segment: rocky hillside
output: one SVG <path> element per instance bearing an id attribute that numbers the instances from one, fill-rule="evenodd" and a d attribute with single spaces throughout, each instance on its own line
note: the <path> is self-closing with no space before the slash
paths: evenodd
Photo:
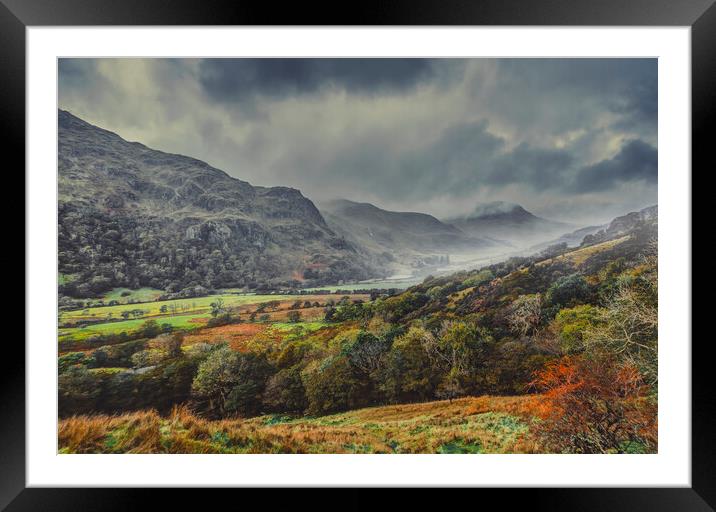
<path id="1" fill-rule="evenodd" d="M 134 288 L 149 286 L 175 292 L 196 287 L 242 287 L 257 288 L 295 283 L 319 284 L 351 279 L 364 279 L 377 276 L 362 261 L 354 247 L 330 229 L 313 203 L 297 190 L 283 187 L 255 187 L 193 158 L 157 151 L 87 123 L 65 111 L 59 111 L 59 273 L 66 277 L 60 291 L 66 295 L 87 296 L 118 286 Z"/>
<path id="2" fill-rule="evenodd" d="M 595 233 L 586 235 L 583 240 L 583 245 L 588 245 L 602 242 L 606 240 L 610 240 L 632 232 L 649 231 L 657 232 L 658 223 L 658 205 L 653 205 L 636 212 L 632 212 L 614 219 L 606 226 Z"/>

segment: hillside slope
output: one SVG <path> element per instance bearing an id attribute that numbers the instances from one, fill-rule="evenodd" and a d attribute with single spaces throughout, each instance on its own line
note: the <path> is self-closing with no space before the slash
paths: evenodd
<path id="1" fill-rule="evenodd" d="M 345 279 L 363 279 L 375 276 L 361 260 L 354 248 L 330 229 L 313 203 L 297 190 L 283 187 L 255 187 L 193 158 L 157 151 L 87 123 L 65 111 L 59 111 L 58 177 L 59 185 L 59 268 L 60 274 L 76 276 L 60 290 L 67 295 L 88 296 L 118 286 L 133 288 L 145 286 L 176 291 L 189 287 L 262 287 L 306 280 L 317 284 Z"/>
<path id="2" fill-rule="evenodd" d="M 59 420 L 59 453 L 522 453 L 538 451 L 537 443 L 528 433 L 541 397 L 532 395 L 519 397 L 470 397 L 457 400 L 367 408 L 313 419 L 276 416 L 263 416 L 245 420 L 204 420 L 179 407 L 165 418 L 152 411 L 129 413 L 118 416 L 79 416 Z"/>

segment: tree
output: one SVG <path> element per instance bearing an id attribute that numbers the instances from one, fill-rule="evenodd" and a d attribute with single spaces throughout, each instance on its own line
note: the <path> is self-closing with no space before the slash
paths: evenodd
<path id="1" fill-rule="evenodd" d="M 261 404 L 261 397 L 266 381 L 272 372 L 271 368 L 264 356 L 251 353 L 244 354 L 232 351 L 228 346 L 224 345 L 211 353 L 204 362 L 200 364 L 192 385 L 192 394 L 199 407 L 212 416 L 225 416 L 232 413 L 239 413 L 245 415 L 255 414 L 259 409 Z"/>
<path id="2" fill-rule="evenodd" d="M 566 354 L 575 354 L 584 351 L 584 341 L 585 337 L 595 326 L 603 321 L 604 312 L 600 308 L 590 305 L 582 305 L 571 308 L 561 309 L 556 316 L 551 326 L 558 338 L 560 352 Z"/>
<path id="3" fill-rule="evenodd" d="M 546 296 L 547 302 L 554 306 L 571 306 L 586 302 L 590 299 L 591 289 L 583 276 L 577 273 L 559 278 L 555 283 L 551 285 L 547 291 Z"/>
<path id="4" fill-rule="evenodd" d="M 224 300 L 219 297 L 214 301 L 210 304 L 211 310 L 211 316 L 215 318 L 219 315 L 225 313 Z"/>
<path id="5" fill-rule="evenodd" d="M 456 368 L 452 368 L 445 376 L 439 385 L 436 392 L 436 396 L 441 399 L 447 399 L 451 402 L 453 399 L 465 394 L 465 390 L 461 384 L 461 374 Z"/>
<path id="6" fill-rule="evenodd" d="M 378 369 L 383 355 L 390 349 L 391 343 L 382 337 L 376 336 L 369 332 L 364 331 L 360 331 L 356 336 L 354 340 L 345 347 L 342 352 L 347 356 L 351 364 L 363 372 L 368 374 Z"/>
<path id="7" fill-rule="evenodd" d="M 288 313 L 288 318 L 289 322 L 293 323 L 297 323 L 300 322 L 301 318 L 301 314 L 299 311 L 293 310 Z"/>
<path id="8" fill-rule="evenodd" d="M 582 356 L 568 356 L 548 364 L 538 375 L 533 384 L 546 395 L 540 414 L 543 421 L 538 424 L 538 433 L 549 450 L 557 452 L 586 453 L 618 453 L 637 450 L 656 451 L 657 433 L 656 402 L 650 394 L 650 390 L 638 369 L 631 364 L 618 362 L 612 357 L 605 355 L 590 357 Z"/>
<path id="9" fill-rule="evenodd" d="M 165 343 L 165 347 L 167 354 L 169 358 L 174 358 L 182 356 L 183 333 L 178 332 L 166 337 Z"/>
<path id="10" fill-rule="evenodd" d="M 368 404 L 367 382 L 356 374 L 353 367 L 345 356 L 337 356 L 324 360 L 320 368 L 306 376 L 305 384 L 306 394 L 309 404 L 307 413 L 311 415 L 322 415 L 362 407 Z"/>
<path id="11" fill-rule="evenodd" d="M 149 338 L 157 337 L 162 331 L 162 330 L 157 321 L 153 319 L 145 321 L 142 325 L 140 329 L 142 336 Z"/>
<path id="12" fill-rule="evenodd" d="M 335 317 L 336 315 L 337 309 L 332 306 L 327 306 L 324 310 L 324 320 L 327 322 L 331 322 L 335 321 Z"/>
<path id="13" fill-rule="evenodd" d="M 599 310 L 596 320 L 585 332 L 583 341 L 586 351 L 607 351 L 638 368 L 649 384 L 655 388 L 658 380 L 658 294 L 656 280 L 656 269 L 639 277 L 622 279 L 618 282 L 616 291 L 608 301 L 605 308 Z"/>
<path id="14" fill-rule="evenodd" d="M 425 341 L 428 352 L 432 354 L 437 363 L 448 371 L 454 371 L 458 375 L 466 375 L 475 365 L 485 344 L 491 342 L 492 338 L 486 330 L 471 322 L 454 321 L 450 320 L 443 323 L 437 337 L 432 339 L 426 336 Z"/>
<path id="15" fill-rule="evenodd" d="M 224 345 L 211 353 L 207 359 L 199 366 L 196 376 L 192 384 L 192 393 L 195 398 L 206 402 L 204 409 L 209 412 L 223 415 L 226 411 L 226 401 L 229 394 L 238 381 L 234 371 L 238 365 L 238 354 L 232 351 L 228 346 Z"/>
<path id="16" fill-rule="evenodd" d="M 58 386 L 58 408 L 61 416 L 65 416 L 71 414 L 80 414 L 90 412 L 95 409 L 96 403 L 101 394 L 102 390 L 99 384 L 99 379 L 84 366 L 75 365 L 69 367 L 65 372 L 59 375 Z"/>
<path id="17" fill-rule="evenodd" d="M 515 299 L 511 305 L 507 319 L 511 329 L 515 333 L 521 336 L 526 336 L 535 332 L 542 320 L 542 299 L 538 293 L 533 295 L 522 295 Z"/>
<path id="18" fill-rule="evenodd" d="M 281 370 L 270 378 L 267 383 L 263 396 L 263 402 L 267 410 L 274 412 L 278 412 L 301 413 L 308 405 L 305 389 L 301 377 L 301 372 L 299 368 L 295 367 Z"/>
<path id="19" fill-rule="evenodd" d="M 388 357 L 389 362 L 387 366 L 391 371 L 381 383 L 383 388 L 394 401 L 423 401 L 432 397 L 440 377 L 434 366 L 425 348 L 426 341 L 433 338 L 431 333 L 422 327 L 412 327 L 403 336 L 399 336 L 394 342 Z"/>

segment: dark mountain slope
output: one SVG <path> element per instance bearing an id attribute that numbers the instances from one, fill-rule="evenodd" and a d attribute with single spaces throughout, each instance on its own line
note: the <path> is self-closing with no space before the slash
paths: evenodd
<path id="1" fill-rule="evenodd" d="M 304 280 L 317 284 L 346 279 L 365 279 L 375 275 L 361 260 L 354 248 L 330 229 L 313 203 L 297 190 L 283 187 L 254 187 L 196 159 L 154 150 L 87 123 L 67 112 L 59 111 L 59 273 L 76 277 L 60 290 L 69 295 L 88 296 L 116 286 L 138 287 L 149 286 L 175 291 L 195 287 L 256 287 L 285 285 Z"/>

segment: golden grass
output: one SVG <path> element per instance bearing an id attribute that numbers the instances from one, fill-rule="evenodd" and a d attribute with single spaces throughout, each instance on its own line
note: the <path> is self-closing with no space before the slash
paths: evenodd
<path id="1" fill-rule="evenodd" d="M 582 265 L 588 258 L 595 254 L 615 247 L 626 241 L 630 238 L 630 234 L 622 237 L 571 251 L 559 256 L 541 261 L 535 264 L 538 266 L 546 265 L 556 261 L 568 261 L 572 263 L 576 266 Z"/>
<path id="2" fill-rule="evenodd" d="M 541 449 L 528 432 L 541 398 L 537 396 L 505 397 L 482 396 L 447 401 L 368 408 L 324 417 L 293 419 L 275 416 L 265 416 L 248 419 L 207 420 L 196 416 L 184 407 L 175 408 L 169 416 L 162 417 L 153 411 L 142 411 L 113 416 L 103 415 L 77 416 L 60 420 L 58 434 L 60 453 L 462 453 L 536 453 Z"/>
<path id="3" fill-rule="evenodd" d="M 233 350 L 242 351 L 247 350 L 247 343 L 257 335 L 263 333 L 269 329 L 269 325 L 257 323 L 241 323 L 239 324 L 232 324 L 211 328 L 206 328 L 191 334 L 185 336 L 183 342 L 183 346 L 190 346 L 199 343 L 207 343 L 212 344 L 216 343 L 227 342 Z"/>

